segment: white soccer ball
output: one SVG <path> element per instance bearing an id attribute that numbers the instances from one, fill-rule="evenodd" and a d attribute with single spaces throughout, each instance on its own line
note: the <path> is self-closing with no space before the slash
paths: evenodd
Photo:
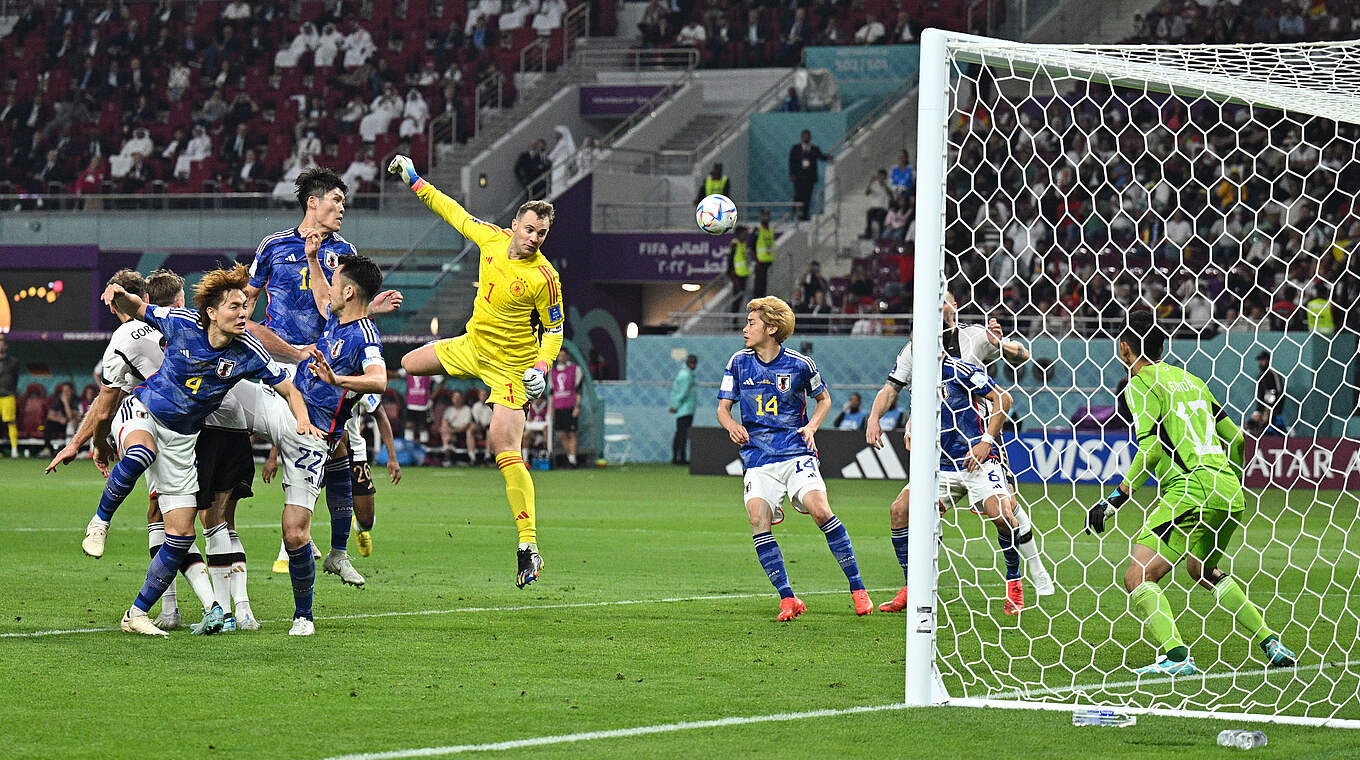
<path id="1" fill-rule="evenodd" d="M 726 196 L 719 194 L 714 194 L 703 198 L 696 208 L 696 222 L 700 229 L 709 234 L 718 235 L 730 232 L 736 223 L 737 215 L 735 204 Z"/>

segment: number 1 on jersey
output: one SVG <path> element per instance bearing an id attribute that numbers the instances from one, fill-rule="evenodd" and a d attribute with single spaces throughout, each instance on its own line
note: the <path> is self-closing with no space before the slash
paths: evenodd
<path id="1" fill-rule="evenodd" d="M 309 270 L 306 266 L 301 269 L 301 280 L 299 289 L 304 290 L 309 290 Z"/>
<path id="2" fill-rule="evenodd" d="M 756 412 L 757 416 L 763 416 L 767 413 L 771 415 L 778 415 L 778 411 L 777 396 L 771 396 L 767 401 L 763 401 L 763 394 L 755 396 L 756 404 Z"/>

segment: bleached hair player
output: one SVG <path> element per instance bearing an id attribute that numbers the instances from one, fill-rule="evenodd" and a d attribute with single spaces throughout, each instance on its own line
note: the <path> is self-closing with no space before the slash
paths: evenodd
<path id="1" fill-rule="evenodd" d="M 992 318 L 986 327 L 976 324 L 958 325 L 956 298 L 950 293 L 946 295 L 943 311 L 945 353 L 985 370 L 1000 357 L 1014 367 L 1029 361 L 1030 353 L 1020 342 L 1002 337 L 1000 323 Z M 1017 524 L 1014 539 L 1015 547 L 1024 561 L 1028 577 L 1038 596 L 1053 595 L 1055 587 L 1043 560 L 1039 545 L 1033 534 L 1032 521 L 1020 501 L 1016 482 L 1005 455 L 1004 446 L 996 446 L 1007 487 L 1009 504 L 1013 509 Z M 892 406 L 902 388 L 911 383 L 912 344 L 909 340 L 898 355 L 887 380 L 876 396 L 866 424 L 866 440 L 873 446 L 882 446 L 881 418 Z M 894 503 L 901 502 L 902 519 L 891 524 L 895 548 L 905 534 L 906 487 Z M 879 606 L 882 611 L 898 611 L 906 605 L 906 586 L 894 599 Z M 1023 607 L 1023 590 L 1016 585 L 1007 589 L 1013 606 Z M 985 421 L 993 411 L 987 397 L 979 397 L 980 416 Z M 1005 544 L 1008 532 L 998 526 L 998 540 Z M 910 419 L 906 425 L 907 447 L 910 450 Z"/>

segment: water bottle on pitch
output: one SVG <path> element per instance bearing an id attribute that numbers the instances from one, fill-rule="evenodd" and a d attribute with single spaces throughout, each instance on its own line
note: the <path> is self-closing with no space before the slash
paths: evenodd
<path id="1" fill-rule="evenodd" d="M 1268 742 L 1265 734 L 1260 731 L 1229 729 L 1220 732 L 1217 739 L 1217 745 L 1225 747 L 1234 747 L 1245 750 L 1266 746 Z"/>

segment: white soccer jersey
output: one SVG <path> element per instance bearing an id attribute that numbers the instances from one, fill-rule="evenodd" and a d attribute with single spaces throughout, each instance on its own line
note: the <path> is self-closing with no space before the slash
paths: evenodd
<path id="1" fill-rule="evenodd" d="M 959 358 L 967 362 L 986 368 L 1001 355 L 1000 346 L 992 344 L 988 337 L 986 327 L 979 325 L 963 325 L 958 328 L 958 334 L 960 354 Z M 910 384 L 912 373 L 911 341 L 908 341 L 897 357 L 889 377 L 902 385 Z"/>
<path id="2" fill-rule="evenodd" d="M 352 415 L 346 423 L 345 428 L 349 443 L 352 458 L 353 462 L 367 462 L 367 446 L 362 434 L 363 415 L 373 415 L 381 406 L 381 397 L 377 394 L 371 393 L 362 395 L 355 403 Z"/>
<path id="3" fill-rule="evenodd" d="M 128 320 L 115 330 L 103 354 L 100 365 L 101 379 L 104 385 L 129 393 L 159 369 L 164 357 L 162 346 L 162 334 L 154 327 L 138 320 Z"/>
<path id="4" fill-rule="evenodd" d="M 218 409 L 204 420 L 203 426 L 225 430 L 255 432 L 258 390 L 248 386 L 259 385 L 251 381 L 244 381 L 236 384 L 227 393 Z"/>

